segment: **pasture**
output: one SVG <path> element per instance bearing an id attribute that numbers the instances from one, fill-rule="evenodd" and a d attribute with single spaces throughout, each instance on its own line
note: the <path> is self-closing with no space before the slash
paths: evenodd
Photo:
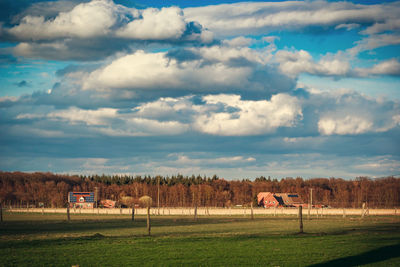
<path id="1" fill-rule="evenodd" d="M 200 216 L 196 222 L 192 216 L 152 216 L 152 236 L 147 236 L 145 215 L 136 216 L 133 223 L 129 215 L 73 214 L 69 223 L 64 214 L 16 213 L 5 212 L 3 216 L 4 220 L 0 225 L 0 266 L 69 266 L 78 264 L 82 266 L 124 266 L 128 265 L 143 266 L 174 266 L 178 265 L 193 266 L 244 266 L 307 266 L 311 265 L 352 266 L 359 265 L 382 266 L 400 266 L 400 216 L 367 216 L 363 218 L 334 216 L 319 218 L 304 219 L 304 234 L 298 234 L 299 224 L 296 216 L 255 216 L 255 220 L 242 216 Z"/>

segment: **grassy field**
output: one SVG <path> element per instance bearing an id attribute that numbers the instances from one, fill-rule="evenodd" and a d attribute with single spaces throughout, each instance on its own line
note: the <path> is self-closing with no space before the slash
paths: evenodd
<path id="1" fill-rule="evenodd" d="M 69 266 L 77 264 L 81 266 L 124 266 L 128 265 L 143 266 L 174 266 L 178 265 L 199 266 L 246 266 L 250 265 L 267 266 L 307 266 L 311 265 L 352 266 L 362 265 L 381 266 L 400 266 L 400 218 L 392 216 L 384 217 L 348 218 L 334 217 L 304 220 L 304 234 L 298 234 L 298 222 L 296 217 L 256 217 L 254 221 L 243 217 L 200 217 L 196 223 L 192 217 L 174 216 L 152 216 L 152 236 L 146 236 L 146 217 L 137 217 L 133 223 L 127 215 L 73 215 L 71 222 L 65 222 L 65 215 L 55 214 L 17 214 L 4 213 L 4 222 L 0 224 L 0 266 Z"/>

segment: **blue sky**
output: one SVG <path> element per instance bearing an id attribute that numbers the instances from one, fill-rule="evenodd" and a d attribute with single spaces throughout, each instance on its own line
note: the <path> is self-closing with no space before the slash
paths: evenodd
<path id="1" fill-rule="evenodd" d="M 86 1 L 7 1 L 0 2 L 0 171 L 48 171 L 60 173 L 109 174 L 218 175 L 227 179 L 254 178 L 261 175 L 275 177 L 340 177 L 348 179 L 360 176 L 378 177 L 400 174 L 400 19 L 400 2 L 396 1 L 271 1 L 240 2 L 234 1 L 114 1 L 108 0 Z"/>

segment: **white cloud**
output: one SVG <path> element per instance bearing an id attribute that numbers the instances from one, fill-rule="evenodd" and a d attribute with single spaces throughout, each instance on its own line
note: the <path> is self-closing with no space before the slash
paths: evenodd
<path id="1" fill-rule="evenodd" d="M 131 48 L 134 40 L 138 46 L 144 41 L 161 42 L 170 41 L 176 42 L 191 41 L 209 43 L 213 41 L 213 34 L 194 21 L 186 20 L 181 9 L 177 7 L 165 7 L 161 9 L 152 8 L 142 9 L 129 8 L 115 3 L 111 0 L 93 0 L 90 2 L 77 4 L 70 10 L 60 12 L 55 16 L 47 18 L 43 15 L 32 14 L 24 16 L 17 25 L 7 28 L 0 24 L 0 33 L 10 39 L 23 42 L 14 51 L 17 56 L 63 59 L 85 57 L 84 55 L 78 56 L 72 54 L 81 53 L 97 54 L 91 59 L 96 59 L 110 55 L 109 50 L 113 52 Z M 104 54 L 96 53 L 96 49 L 102 50 Z M 56 53 L 63 53 L 65 58 Z M 46 52 L 46 48 L 51 50 Z"/>
<path id="2" fill-rule="evenodd" d="M 250 48 L 246 47 L 236 47 L 214 46 L 209 47 L 203 47 L 199 49 L 191 49 L 195 53 L 199 53 L 204 60 L 208 60 L 212 62 L 218 61 L 224 63 L 228 63 L 232 60 L 237 59 L 245 59 L 250 62 L 262 64 L 267 64 L 269 59 L 270 59 L 270 55 L 269 55 L 263 51 L 255 51 Z M 232 40 L 227 44 L 232 45 L 232 41 L 235 45 L 236 41 Z"/>
<path id="3" fill-rule="evenodd" d="M 217 104 L 222 105 L 226 108 L 233 108 L 237 110 L 230 112 L 224 111 L 218 112 L 211 112 L 208 114 L 200 114 L 196 119 L 194 126 L 198 131 L 209 134 L 229 136 L 252 135 L 256 135 L 274 132 L 279 127 L 293 127 L 298 120 L 302 117 L 302 113 L 300 104 L 295 97 L 284 94 L 273 95 L 270 101 L 265 100 L 255 101 L 249 101 L 241 100 L 239 95 L 210 95 L 203 98 L 207 105 Z"/>
<path id="4" fill-rule="evenodd" d="M 19 114 L 15 119 L 39 119 L 60 122 L 66 122 L 69 124 L 62 126 L 65 128 L 79 124 L 85 124 L 89 132 L 102 134 L 112 136 L 141 136 L 164 135 L 173 135 L 180 134 L 188 130 L 189 126 L 183 123 L 171 120 L 167 121 L 159 121 L 156 119 L 151 119 L 143 118 L 132 113 L 122 114 L 118 113 L 118 109 L 110 108 L 102 108 L 94 110 L 87 110 L 74 107 L 70 107 L 69 109 L 53 111 L 46 114 Z M 47 131 L 43 129 L 41 131 L 45 134 L 47 132 L 52 133 L 55 131 Z"/>
<path id="5" fill-rule="evenodd" d="M 176 160 L 170 163 L 178 164 L 179 165 L 193 165 L 197 166 L 206 165 L 213 165 L 220 164 L 224 165 L 228 164 L 249 163 L 254 162 L 257 160 L 253 157 L 234 156 L 228 157 L 206 158 L 191 158 L 185 155 L 178 155 Z"/>
<path id="6" fill-rule="evenodd" d="M 397 15 L 396 17 L 390 17 L 385 20 L 382 21 L 384 22 L 377 22 L 373 25 L 367 28 L 366 30 L 362 31 L 362 33 L 371 35 L 389 31 L 399 31 L 400 27 L 400 20 Z M 398 5 L 396 9 L 397 11 L 398 7 Z M 392 13 L 387 15 L 392 15 Z"/>
<path id="7" fill-rule="evenodd" d="M 348 31 L 358 28 L 361 26 L 360 24 L 352 23 L 348 24 L 340 24 L 335 27 L 335 29 L 346 29 Z"/>
<path id="8" fill-rule="evenodd" d="M 134 54 L 124 56 L 115 60 L 105 67 L 93 72 L 84 80 L 83 89 L 95 89 L 97 90 L 103 88 L 134 88 L 159 87 L 164 87 L 169 86 L 176 87 L 180 84 L 175 77 L 175 73 L 178 69 L 176 62 L 171 62 L 165 57 L 165 53 L 146 53 L 143 51 L 139 51 Z"/>
<path id="9" fill-rule="evenodd" d="M 194 105 L 191 101 L 191 96 L 186 97 L 174 98 L 161 98 L 155 101 L 151 102 L 144 103 L 137 107 L 133 109 L 135 115 L 142 118 L 163 120 L 168 119 L 174 119 L 182 121 L 190 121 L 191 116 L 197 112 L 200 112 L 205 109 L 205 107 Z"/>
<path id="10" fill-rule="evenodd" d="M 169 8 L 163 8 L 160 10 L 153 8 L 148 8 L 141 13 L 141 17 L 130 22 L 116 32 L 116 36 L 127 38 L 143 40 L 152 40 L 175 39 L 180 38 L 186 29 L 186 24 L 181 9 L 174 7 Z"/>
<path id="11" fill-rule="evenodd" d="M 279 69 L 284 73 L 289 74 L 295 77 L 302 73 L 305 73 L 322 76 L 347 77 L 366 77 L 376 75 L 400 75 L 400 64 L 396 59 L 392 59 L 378 63 L 372 67 L 366 68 L 351 68 L 349 60 L 353 57 L 346 52 L 340 51 L 334 55 L 330 54 L 321 57 L 320 61 L 315 61 L 309 53 L 303 50 L 295 51 L 280 50 L 275 55 L 275 59 L 279 64 Z"/>
<path id="12" fill-rule="evenodd" d="M 107 127 L 96 129 L 101 133 L 111 136 L 153 136 L 172 135 L 176 135 L 181 134 L 185 132 L 189 129 L 188 125 L 175 121 L 161 121 L 139 118 L 128 118 L 124 121 L 124 125 L 119 127 Z"/>
<path id="13" fill-rule="evenodd" d="M 282 72 L 290 74 L 296 76 L 301 73 L 307 73 L 319 75 L 330 76 L 344 76 L 348 74 L 350 70 L 350 66 L 349 62 L 337 56 L 327 56 L 323 57 L 317 62 L 314 61 L 312 57 L 308 52 L 303 50 L 291 52 L 285 50 L 281 50 L 276 53 L 275 57 L 277 62 L 279 63 L 279 67 Z"/>
<path id="14" fill-rule="evenodd" d="M 342 28 L 345 25 L 366 24 L 375 24 L 368 31 L 376 33 L 390 29 L 398 30 L 398 15 L 400 12 L 400 8 L 398 4 L 366 5 L 354 4 L 346 2 L 334 3 L 323 1 L 294 1 L 276 3 L 268 2 L 240 3 L 201 7 L 187 8 L 184 11 L 186 17 L 199 22 L 204 26 L 221 35 L 258 33 L 262 31 L 271 31 L 283 28 L 296 29 L 311 26 L 329 26 Z"/>
<path id="15" fill-rule="evenodd" d="M 355 70 L 357 74 L 361 76 L 378 75 L 394 75 L 399 76 L 400 74 L 400 63 L 396 59 L 392 59 L 390 60 L 384 61 L 375 65 L 370 68 L 356 68 Z"/>
<path id="16" fill-rule="evenodd" d="M 321 135 L 356 135 L 368 133 L 376 133 L 388 131 L 398 126 L 398 116 L 400 113 L 400 107 L 398 102 L 387 101 L 382 99 L 378 99 L 367 97 L 352 91 L 346 90 L 336 91 L 336 92 L 313 94 L 309 101 L 316 105 L 314 114 L 306 114 L 309 116 L 318 116 L 318 130 Z M 309 121 L 312 118 L 306 117 Z"/>
<path id="17" fill-rule="evenodd" d="M 56 120 L 64 120 L 69 122 L 74 123 L 82 122 L 88 125 L 100 125 L 104 126 L 108 124 L 110 120 L 117 116 L 117 109 L 109 108 L 102 108 L 95 110 L 85 110 L 73 107 L 71 107 L 70 109 L 52 112 L 46 115 L 48 118 Z"/>
<path id="18" fill-rule="evenodd" d="M 377 35 L 372 35 L 362 39 L 359 41 L 357 41 L 355 46 L 345 51 L 350 55 L 355 56 L 360 53 L 360 52 L 373 50 L 377 48 L 393 45 L 399 45 L 400 43 L 400 35 L 398 34 L 375 34 Z"/>
<path id="19" fill-rule="evenodd" d="M 129 112 L 122 112 L 114 108 L 103 108 L 90 110 L 73 107 L 62 110 L 53 110 L 45 113 L 42 111 L 35 114 L 21 113 L 16 116 L 17 120 L 38 121 L 46 125 L 46 121 L 52 123 L 57 122 L 62 123 L 62 128 L 69 132 L 75 128 L 83 125 L 87 134 L 99 133 L 111 136 L 138 136 L 161 135 L 177 135 L 189 131 L 196 131 L 208 134 L 228 136 L 238 136 L 270 134 L 280 127 L 294 127 L 302 117 L 301 103 L 295 97 L 284 94 L 273 95 L 270 100 L 261 100 L 257 101 L 247 100 L 242 100 L 239 95 L 220 95 L 208 95 L 203 97 L 204 104 L 193 104 L 193 96 L 174 98 L 161 98 L 153 102 L 144 103 L 134 108 Z"/>
<path id="20" fill-rule="evenodd" d="M 321 118 L 318 123 L 318 128 L 320 133 L 324 135 L 328 135 L 337 134 L 341 135 L 352 134 L 362 134 L 372 129 L 373 123 L 364 118 L 352 116 L 349 115 L 343 118 Z"/>
<path id="21" fill-rule="evenodd" d="M 151 53 L 147 53 L 143 51 L 138 51 L 133 54 L 125 55 L 98 69 L 86 75 L 82 80 L 82 89 L 89 90 L 106 91 L 112 89 L 151 90 L 161 90 L 165 89 L 180 90 L 186 92 L 205 92 L 239 90 L 245 88 L 250 91 L 266 92 L 275 90 L 279 91 L 282 86 L 284 87 L 288 85 L 285 81 L 288 77 L 281 79 L 276 75 L 272 76 L 266 72 L 263 78 L 266 81 L 252 80 L 255 71 L 260 71 L 253 66 L 256 65 L 265 66 L 267 59 L 265 55 L 257 53 L 248 48 L 234 48 L 230 47 L 212 46 L 214 47 L 195 48 L 191 49 L 192 53 L 197 55 L 199 59 L 181 62 L 173 58 L 168 57 L 166 52 Z M 267 88 L 268 84 L 276 84 L 280 88 Z"/>
<path id="22" fill-rule="evenodd" d="M 228 40 L 223 40 L 223 43 L 228 46 L 235 47 L 246 47 L 250 45 L 250 44 L 254 42 L 254 39 L 241 36 Z"/>
<path id="23" fill-rule="evenodd" d="M 373 159 L 374 160 L 369 160 L 361 164 L 355 165 L 354 168 L 362 170 L 368 172 L 380 170 L 382 173 L 393 174 L 398 175 L 398 170 L 400 170 L 400 162 L 397 160 L 392 159 L 390 156 L 381 156 Z"/>
<path id="24" fill-rule="evenodd" d="M 70 12 L 61 12 L 53 19 L 44 20 L 46 19 L 42 16 L 26 16 L 21 20 L 20 24 L 9 29 L 9 33 L 20 39 L 27 40 L 47 40 L 52 39 L 73 37 L 80 38 L 90 38 L 107 35 L 111 32 L 111 27 L 115 25 L 120 20 L 124 18 L 127 9 L 119 5 L 115 5 L 112 1 L 106 0 L 98 0 L 76 5 Z"/>

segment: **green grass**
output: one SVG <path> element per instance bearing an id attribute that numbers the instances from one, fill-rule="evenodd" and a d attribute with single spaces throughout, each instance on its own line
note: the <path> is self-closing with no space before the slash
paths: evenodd
<path id="1" fill-rule="evenodd" d="M 304 220 L 304 234 L 298 234 L 298 222 L 296 217 L 256 217 L 254 221 L 243 217 L 200 217 L 196 223 L 191 216 L 152 216 L 152 236 L 146 236 L 146 221 L 144 216 L 137 216 L 133 223 L 128 215 L 72 215 L 72 222 L 65 222 L 65 215 L 47 214 L 13 214 L 5 213 L 4 217 L 5 221 L 0 224 L 0 266 L 70 266 L 76 264 L 83 266 L 160 266 L 192 265 L 211 266 L 241 266 L 245 265 L 272 266 L 306 266 L 316 264 L 339 266 L 371 265 L 376 266 L 400 266 L 400 218 L 392 217 L 368 217 L 363 220 L 353 217 L 333 217 L 308 220 Z"/>

